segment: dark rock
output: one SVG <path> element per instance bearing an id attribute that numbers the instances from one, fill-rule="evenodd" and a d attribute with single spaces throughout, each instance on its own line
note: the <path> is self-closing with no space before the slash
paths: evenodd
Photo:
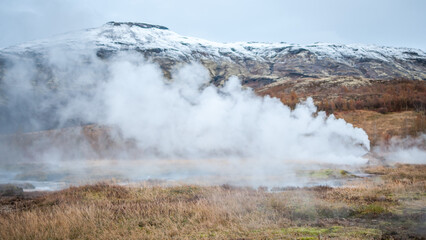
<path id="1" fill-rule="evenodd" d="M 132 26 L 136 26 L 142 28 L 156 28 L 164 30 L 168 30 L 168 28 L 160 25 L 155 25 L 144 23 L 126 22 L 116 22 L 112 21 L 107 23 L 108 24 L 115 26 L 126 25 L 132 27 Z"/>
<path id="2" fill-rule="evenodd" d="M 310 52 L 306 49 L 302 48 L 297 48 L 299 49 L 294 49 L 287 51 L 291 54 L 295 54 L 294 55 L 298 54 L 302 52 Z"/>
<path id="3" fill-rule="evenodd" d="M 115 53 L 115 51 L 113 50 L 104 49 L 100 48 L 102 49 L 97 50 L 96 54 L 97 56 L 98 57 L 102 59 L 106 59 L 114 55 Z"/>
<path id="4" fill-rule="evenodd" d="M 415 57 L 419 56 L 419 54 L 415 52 L 402 52 L 404 53 L 412 56 L 417 56 Z"/>

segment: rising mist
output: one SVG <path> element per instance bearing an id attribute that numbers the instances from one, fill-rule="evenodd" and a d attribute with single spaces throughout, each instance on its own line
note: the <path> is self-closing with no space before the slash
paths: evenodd
<path id="1" fill-rule="evenodd" d="M 2 143 L 2 163 L 7 162 L 10 170 L 13 162 L 28 162 L 40 164 L 40 168 L 56 171 L 66 168 L 68 175 L 78 173 L 87 180 L 96 169 L 100 172 L 113 169 L 119 172 L 120 176 L 132 179 L 162 178 L 183 179 L 194 176 L 203 177 L 240 175 L 267 184 L 269 176 L 279 176 L 288 180 L 294 177 L 296 168 L 318 164 L 342 164 L 357 165 L 367 162 L 362 156 L 369 151 L 370 145 L 367 134 L 362 130 L 323 112 L 318 112 L 311 97 L 300 103 L 292 110 L 275 98 L 257 96 L 252 89 L 243 87 L 237 77 L 232 77 L 222 86 L 212 85 L 209 73 L 200 63 L 190 63 L 178 66 L 173 72 L 171 79 L 165 78 L 160 67 L 133 54 L 123 54 L 107 60 L 100 60 L 94 54 L 80 53 L 69 54 L 56 49 L 50 51 L 45 61 L 52 70 L 47 73 L 44 69 L 39 69 L 37 63 L 23 60 L 18 58 L 5 74 L 4 83 L 7 87 L 8 107 L 13 114 L 10 128 L 21 129 L 12 122 L 25 123 L 28 129 L 44 130 L 54 127 L 67 129 L 59 141 L 48 134 L 25 143 L 7 138 Z M 108 142 L 121 142 L 128 147 L 104 147 L 109 154 L 101 154 L 78 128 L 72 128 L 80 125 L 94 124 L 110 128 Z M 89 163 L 94 160 L 106 159 L 100 164 Z"/>

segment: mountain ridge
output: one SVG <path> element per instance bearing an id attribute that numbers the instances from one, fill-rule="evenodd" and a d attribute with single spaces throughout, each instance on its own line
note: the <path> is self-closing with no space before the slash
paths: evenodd
<path id="1" fill-rule="evenodd" d="M 121 51 L 134 51 L 139 53 L 144 57 L 160 64 L 168 77 L 172 68 L 178 63 L 200 62 L 208 68 L 215 84 L 222 84 L 232 75 L 238 76 L 250 86 L 256 88 L 285 80 L 305 78 L 324 78 L 336 76 L 345 76 L 375 79 L 384 79 L 403 78 L 415 80 L 426 80 L 426 53 L 419 49 L 399 47 L 387 47 L 357 44 L 335 44 L 321 43 L 305 45 L 298 44 L 278 43 L 242 42 L 228 43 L 219 43 L 197 38 L 182 36 L 163 26 L 143 23 L 121 22 L 109 22 L 98 28 L 93 28 L 61 35 L 48 40 L 41 40 L 2 49 L 0 54 L 25 55 L 31 53 L 43 54 L 47 49 L 54 47 L 63 48 L 68 51 L 94 49 L 99 57 L 105 59 L 114 55 Z"/>
<path id="2" fill-rule="evenodd" d="M 85 83 L 74 76 L 83 70 L 96 74 L 95 81 L 101 81 L 109 71 L 102 67 L 91 69 L 90 62 L 97 61 L 104 67 L 118 55 L 131 52 L 133 57 L 156 63 L 162 69 L 164 76 L 170 79 L 175 69 L 184 64 L 196 62 L 201 63 L 210 73 L 210 83 L 221 87 L 231 76 L 237 76 L 244 86 L 253 88 L 257 94 L 277 97 L 284 103 L 292 107 L 301 99 L 312 96 L 319 109 L 329 112 L 348 109 L 367 109 L 381 112 L 424 109 L 426 105 L 425 89 L 426 71 L 426 53 L 419 49 L 387 47 L 354 44 L 350 45 L 321 43 L 306 45 L 282 43 L 259 43 L 251 42 L 219 43 L 197 38 L 182 36 L 162 26 L 143 23 L 121 22 L 109 22 L 98 28 L 93 28 L 64 34 L 48 39 L 35 41 L 6 48 L 0 50 L 0 126 L 0 132 L 12 132 L 20 129 L 26 130 L 49 129 L 57 127 L 59 120 L 52 117 L 68 100 L 76 95 L 91 96 L 91 87 L 95 82 Z M 44 124 L 34 127 L 21 127 L 30 125 L 33 118 Z M 54 104 L 39 110 L 46 100 L 53 100 Z M 22 67 L 10 75 L 10 70 L 15 66 Z M 88 124 L 76 120 L 69 125 Z M 22 88 L 19 81 L 25 81 L 26 88 Z M 20 73 L 28 68 L 32 70 L 24 74 Z"/>

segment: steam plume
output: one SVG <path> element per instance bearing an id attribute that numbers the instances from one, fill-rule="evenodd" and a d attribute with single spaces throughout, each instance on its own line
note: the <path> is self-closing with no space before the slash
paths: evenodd
<path id="1" fill-rule="evenodd" d="M 106 105 L 106 124 L 119 126 L 125 136 L 136 140 L 142 149 L 153 149 L 167 157 L 201 158 L 223 156 L 231 156 L 281 162 L 294 161 L 301 163 L 309 161 L 317 161 L 331 163 L 361 163 L 365 161 L 359 157 L 369 149 L 368 137 L 365 132 L 333 116 L 327 117 L 323 111 L 316 114 L 316 109 L 311 98 L 299 104 L 293 111 L 275 98 L 256 96 L 251 89 L 243 89 L 238 78 L 232 76 L 221 89 L 209 84 L 209 74 L 201 65 L 195 64 L 186 65 L 175 72 L 171 81 L 164 78 L 158 66 L 147 63 L 141 65 L 121 60 L 111 65 L 111 77 L 99 97 L 99 101 Z"/>
<path id="2" fill-rule="evenodd" d="M 16 118 L 28 118 L 33 126 L 42 128 L 46 121 L 41 118 L 34 117 L 33 113 L 49 113 L 49 123 L 64 127 L 81 122 L 109 126 L 117 130 L 116 136 L 132 142 L 138 150 L 131 158 L 142 159 L 136 163 L 124 159 L 102 169 L 114 168 L 122 174 L 141 179 L 153 175 L 157 177 L 187 176 L 189 171 L 200 173 L 207 172 L 211 175 L 242 173 L 259 178 L 273 174 L 294 174 L 294 165 L 302 165 L 310 163 L 361 164 L 367 161 L 361 156 L 369 150 L 369 141 L 366 133 L 341 119 L 318 112 L 311 98 L 298 104 L 293 111 L 275 98 L 257 96 L 251 89 L 242 87 L 238 77 L 231 77 L 223 87 L 211 86 L 209 73 L 202 65 L 194 63 L 181 66 L 174 71 L 171 79 L 165 78 L 159 66 L 128 54 L 104 61 L 98 59 L 95 55 L 80 54 L 68 55 L 57 50 L 51 51 L 46 61 L 51 70 L 46 74 L 49 79 L 34 84 L 32 80 L 46 77 L 40 73 L 46 70 L 36 68 L 36 63 L 19 61 L 5 75 L 5 81 L 8 91 L 8 98 L 16 101 L 9 101 L 8 106 Z M 75 151 L 39 140 L 26 148 L 37 162 L 46 163 L 51 169 L 63 166 L 72 171 L 68 162 L 70 158 L 82 160 L 96 156 L 88 150 L 92 145 L 78 139 Z M 3 146 L 0 150 L 10 159 L 19 158 L 26 160 L 27 154 L 10 154 L 12 148 Z M 171 160 L 185 159 L 191 162 L 187 165 L 158 164 L 165 159 Z M 113 156 L 129 156 L 123 148 L 110 150 L 116 152 Z M 78 171 L 88 172 L 84 163 L 79 166 Z M 18 78 L 16 72 L 22 72 Z"/>

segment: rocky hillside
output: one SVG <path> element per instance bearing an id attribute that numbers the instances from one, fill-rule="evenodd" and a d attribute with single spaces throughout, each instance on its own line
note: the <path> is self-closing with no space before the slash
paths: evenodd
<path id="1" fill-rule="evenodd" d="M 282 43 L 262 43 L 252 42 L 218 43 L 196 38 L 182 36 L 162 26 L 139 23 L 129 23 L 109 22 L 101 27 L 62 35 L 50 39 L 33 42 L 3 49 L 0 53 L 3 69 L 10 55 L 17 55 L 32 58 L 41 58 L 35 61 L 43 62 L 43 55 L 53 48 L 61 48 L 72 51 L 92 49 L 96 51 L 98 57 L 105 59 L 121 51 L 133 50 L 139 53 L 144 57 L 159 63 L 164 70 L 165 74 L 169 74 L 172 67 L 179 63 L 195 61 L 203 63 L 209 70 L 215 82 L 219 84 L 232 75 L 238 75 L 246 85 L 256 88 L 273 83 L 277 83 L 288 80 L 305 78 L 316 79 L 335 77 L 347 77 L 384 80 L 399 78 L 422 80 L 426 80 L 426 53 L 418 49 L 385 47 L 366 45 L 343 45 L 323 43 L 305 45 Z"/>
<path id="2" fill-rule="evenodd" d="M 420 103 L 426 102 L 424 98 L 424 80 L 426 80 L 426 53 L 418 49 L 386 47 L 366 45 L 344 45 L 321 43 L 305 45 L 282 43 L 262 43 L 252 42 L 218 43 L 196 38 L 182 36 L 162 26 L 141 23 L 121 22 L 110 22 L 100 27 L 64 34 L 49 39 L 36 41 L 6 48 L 0 50 L 0 125 L 5 126 L 0 132 L 21 130 L 27 131 L 26 125 L 31 124 L 31 119 L 40 118 L 46 123 L 38 129 L 51 128 L 59 120 L 49 117 L 50 113 L 61 107 L 68 97 L 73 97 L 73 91 L 82 91 L 90 95 L 90 85 L 79 85 L 73 82 L 80 67 L 96 60 L 107 64 L 109 59 L 123 52 L 133 52 L 136 58 L 144 58 L 159 64 L 166 77 L 170 77 L 174 67 L 183 63 L 200 62 L 209 70 L 213 84 L 222 85 L 230 76 L 235 75 L 241 79 L 244 85 L 254 88 L 261 94 L 269 94 L 285 100 L 295 90 L 300 96 L 313 95 L 317 102 L 329 97 L 336 98 L 337 94 L 330 94 L 330 88 L 336 93 L 343 87 L 350 92 L 353 87 L 363 93 L 371 86 L 383 90 L 382 85 L 376 86 L 375 82 L 387 85 L 392 84 L 394 79 L 416 82 L 416 99 L 420 97 Z M 41 102 L 45 98 L 58 99 L 55 106 L 44 106 Z M 28 73 L 28 67 L 22 63 L 27 63 L 36 69 Z M 26 80 L 30 85 L 23 86 L 20 81 Z M 23 101 L 23 95 L 32 97 Z M 351 100 L 357 100 L 356 93 Z M 14 67 L 16 72 L 9 73 Z M 103 75 L 108 73 L 100 69 Z M 37 90 L 37 86 L 45 86 Z M 322 93 L 316 97 L 317 92 Z"/>

